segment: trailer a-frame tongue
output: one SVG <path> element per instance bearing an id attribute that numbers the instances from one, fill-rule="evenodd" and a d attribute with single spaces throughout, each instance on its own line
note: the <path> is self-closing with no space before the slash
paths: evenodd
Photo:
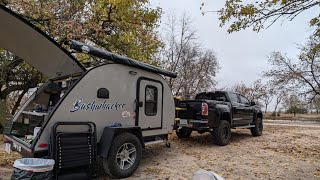
<path id="1" fill-rule="evenodd" d="M 0 3 L 0 48 L 7 50 L 17 56 L 21 58 L 27 62 L 49 78 L 57 78 L 83 72 L 85 71 L 85 68 L 68 52 L 56 42 L 46 34 L 38 28 L 2 5 Z"/>

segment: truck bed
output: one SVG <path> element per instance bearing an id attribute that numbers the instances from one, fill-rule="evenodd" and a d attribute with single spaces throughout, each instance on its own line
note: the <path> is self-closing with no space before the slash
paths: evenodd
<path id="1" fill-rule="evenodd" d="M 195 128 L 199 126 L 204 128 L 208 128 L 213 127 L 218 125 L 218 119 L 219 113 L 224 111 L 229 108 L 229 103 L 220 101 L 212 100 L 201 99 L 197 99 L 195 100 L 185 100 L 179 101 L 178 106 L 177 117 L 179 120 L 177 123 L 178 126 L 185 125 L 192 127 L 191 126 Z M 203 104 L 207 104 L 207 115 L 203 115 Z"/>

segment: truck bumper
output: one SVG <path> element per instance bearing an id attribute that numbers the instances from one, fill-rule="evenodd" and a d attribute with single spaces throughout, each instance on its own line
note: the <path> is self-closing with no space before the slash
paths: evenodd
<path id="1" fill-rule="evenodd" d="M 187 128 L 198 129 L 205 129 L 209 128 L 208 124 L 208 120 L 206 119 L 201 120 L 185 119 L 179 119 L 181 120 L 177 120 L 177 128 L 183 127 Z"/>

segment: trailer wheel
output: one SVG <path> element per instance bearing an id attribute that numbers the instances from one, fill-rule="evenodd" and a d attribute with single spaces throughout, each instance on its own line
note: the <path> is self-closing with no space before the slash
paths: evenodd
<path id="1" fill-rule="evenodd" d="M 135 172 L 139 165 L 141 159 L 142 153 L 142 147 L 140 142 L 138 138 L 134 135 L 130 133 L 124 133 L 115 137 L 110 148 L 109 153 L 107 158 L 103 158 L 103 166 L 105 171 L 110 177 L 115 178 L 125 178 L 130 176 Z"/>
<path id="2" fill-rule="evenodd" d="M 230 125 L 226 120 L 220 120 L 219 126 L 213 130 L 212 134 L 214 139 L 214 143 L 218 145 L 224 146 L 228 144 L 230 140 L 231 136 L 231 132 Z"/>
<path id="3" fill-rule="evenodd" d="M 192 130 L 187 129 L 183 128 L 181 129 L 177 129 L 176 131 L 176 135 L 179 136 L 177 137 L 181 139 L 184 138 L 189 138 L 191 136 Z"/>
<path id="4" fill-rule="evenodd" d="M 250 128 L 251 132 L 252 135 L 255 136 L 260 136 L 262 135 L 263 127 L 263 123 L 261 118 L 257 118 L 257 120 L 255 126 L 255 127 Z"/>

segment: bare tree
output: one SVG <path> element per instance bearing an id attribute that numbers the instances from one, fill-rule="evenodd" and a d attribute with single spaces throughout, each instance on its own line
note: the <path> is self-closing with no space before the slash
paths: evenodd
<path id="1" fill-rule="evenodd" d="M 238 84 L 236 84 L 230 88 L 231 90 L 232 91 L 237 92 L 245 96 L 251 101 L 255 101 L 258 103 L 260 103 L 262 96 L 264 96 L 266 93 L 265 88 L 266 90 L 266 86 L 261 82 L 261 79 L 259 79 L 255 81 L 254 80 L 253 84 L 247 85 L 242 82 Z"/>
<path id="2" fill-rule="evenodd" d="M 178 95 L 188 99 L 192 97 L 197 93 L 201 91 L 206 91 L 215 86 L 216 82 L 214 78 L 219 69 L 219 65 L 215 53 L 211 50 L 203 49 L 198 41 L 196 34 L 196 30 L 191 26 L 192 22 L 185 12 L 178 21 L 175 16 L 170 16 L 166 26 L 165 45 L 160 54 L 160 58 L 165 69 L 179 73 L 176 79 L 171 78 L 167 78 L 168 83 L 172 89 L 174 95 Z"/>
<path id="3" fill-rule="evenodd" d="M 316 96 L 311 103 L 311 109 L 310 107 L 311 111 L 312 111 L 312 110 L 316 112 L 316 114 L 319 114 L 320 110 L 320 96 Z"/>
<path id="4" fill-rule="evenodd" d="M 262 90 L 261 100 L 263 101 L 265 108 L 265 113 L 266 113 L 268 109 L 268 105 L 272 102 L 274 94 L 274 88 L 270 85 L 264 85 L 265 89 L 264 87 L 264 90 Z"/>
<path id="5" fill-rule="evenodd" d="M 274 92 L 275 96 L 275 100 L 274 113 L 276 113 L 279 105 L 285 97 L 286 96 L 284 91 L 282 90 L 278 90 Z"/>
<path id="6" fill-rule="evenodd" d="M 228 90 L 239 93 L 247 97 L 248 99 L 249 97 L 249 93 L 250 95 L 251 88 L 242 82 L 238 83 L 234 85 L 229 88 L 226 89 Z"/>
<path id="7" fill-rule="evenodd" d="M 301 98 L 301 97 L 296 94 L 289 94 L 291 95 L 284 96 L 284 99 L 282 103 L 283 107 L 285 108 L 287 113 L 294 114 L 295 117 L 297 113 L 301 113 L 302 114 L 307 113 L 307 105 Z"/>
<path id="8" fill-rule="evenodd" d="M 269 58 L 269 62 L 272 66 L 272 69 L 264 73 L 264 77 L 272 78 L 273 83 L 277 86 L 281 86 L 294 91 L 298 93 L 298 95 L 307 95 L 310 103 L 316 95 L 320 95 L 320 38 L 312 36 L 304 47 L 301 48 L 301 52 L 297 59 L 293 59 L 286 56 L 286 55 L 279 52 L 273 52 Z"/>

